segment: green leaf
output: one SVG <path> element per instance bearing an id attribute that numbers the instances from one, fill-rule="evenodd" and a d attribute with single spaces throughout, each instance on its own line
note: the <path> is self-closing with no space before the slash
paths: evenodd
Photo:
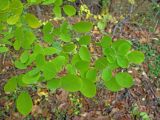
<path id="1" fill-rule="evenodd" d="M 54 63 L 50 62 L 45 63 L 42 67 L 41 65 L 41 71 L 42 69 L 45 80 L 49 80 L 55 77 L 55 76 L 57 72 L 57 70 L 55 69 L 57 69 Z"/>
<path id="2" fill-rule="evenodd" d="M 25 49 L 29 49 L 30 48 L 32 43 L 36 40 L 36 38 L 34 34 L 31 29 L 27 29 L 22 27 L 18 28 L 17 28 L 15 32 L 15 36 L 16 40 L 14 44 L 15 49 L 17 50 L 21 49 L 19 48 L 21 47 Z"/>
<path id="3" fill-rule="evenodd" d="M 7 92 L 14 92 L 16 90 L 17 86 L 17 78 L 16 77 L 12 77 L 12 78 L 8 80 L 4 87 L 4 91 Z"/>
<path id="4" fill-rule="evenodd" d="M 91 98 L 95 96 L 96 94 L 96 86 L 93 82 L 86 79 L 85 78 L 82 82 L 82 86 L 80 92 L 85 96 L 89 98 Z"/>
<path id="5" fill-rule="evenodd" d="M 119 40 L 117 40 L 117 41 L 113 42 L 112 46 L 115 50 L 120 50 L 120 52 L 122 47 L 120 47 L 122 45 L 123 46 L 122 44 L 127 45 L 127 49 L 129 49 L 131 44 L 130 41 L 128 41 L 123 39 L 119 39 Z M 120 47 L 120 48 L 119 48 Z"/>
<path id="6" fill-rule="evenodd" d="M 63 56 L 59 56 L 57 57 L 51 61 L 54 65 L 55 67 L 55 69 L 58 73 L 60 71 L 63 66 L 64 64 L 65 66 L 66 58 Z"/>
<path id="7" fill-rule="evenodd" d="M 108 47 L 104 49 L 104 53 L 107 57 L 108 62 L 110 63 L 114 63 L 116 60 L 116 53 L 114 49 L 110 47 Z"/>
<path id="8" fill-rule="evenodd" d="M 132 86 L 133 84 L 133 80 L 132 76 L 128 73 L 126 72 L 122 72 L 124 73 L 120 73 L 116 74 L 115 78 L 117 82 L 121 87 L 128 88 Z"/>
<path id="9" fill-rule="evenodd" d="M 129 65 L 128 59 L 124 56 L 117 56 L 117 62 L 119 66 L 123 68 L 127 68 Z"/>
<path id="10" fill-rule="evenodd" d="M 41 54 L 38 54 L 36 57 L 35 62 L 37 67 L 41 69 L 46 62 L 45 60 L 45 56 Z"/>
<path id="11" fill-rule="evenodd" d="M 39 69 L 36 68 L 32 70 L 27 73 L 22 77 L 22 81 L 26 84 L 33 84 L 37 83 L 40 78 L 40 76 Z"/>
<path id="12" fill-rule="evenodd" d="M 79 55 L 80 54 L 76 54 L 74 55 L 73 55 L 71 63 L 73 64 L 71 65 L 75 65 L 77 62 L 81 61 L 81 59 Z"/>
<path id="13" fill-rule="evenodd" d="M 67 64 L 66 68 L 68 73 L 71 74 L 76 74 L 76 70 L 75 66 L 74 66 L 71 64 Z"/>
<path id="14" fill-rule="evenodd" d="M 48 48 L 43 48 L 43 54 L 46 55 L 52 55 L 56 53 L 57 53 L 57 49 L 53 47 L 46 47 Z"/>
<path id="15" fill-rule="evenodd" d="M 87 35 L 80 37 L 79 41 L 77 41 L 81 44 L 79 45 L 89 45 L 91 40 L 91 36 Z"/>
<path id="16" fill-rule="evenodd" d="M 43 38 L 45 42 L 52 43 L 53 41 L 53 28 L 54 28 L 51 22 L 49 22 L 43 26 L 43 31 L 42 29 L 43 33 Z"/>
<path id="17" fill-rule="evenodd" d="M 144 61 L 144 57 L 145 58 L 143 53 L 139 51 L 133 51 L 128 54 L 128 58 L 129 62 L 133 63 L 138 64 L 142 63 Z"/>
<path id="18" fill-rule="evenodd" d="M 91 62 L 84 61 L 80 60 L 82 61 L 78 61 L 75 66 L 76 66 L 77 69 L 81 72 L 81 76 L 83 76 L 86 71 L 88 70 L 90 63 Z"/>
<path id="19" fill-rule="evenodd" d="M 105 68 L 102 72 L 102 78 L 104 81 L 108 81 L 111 80 L 112 76 L 112 72 L 111 69 L 107 68 Z"/>
<path id="20" fill-rule="evenodd" d="M 60 87 L 61 83 L 62 82 L 58 79 L 52 79 L 48 81 L 47 84 L 47 88 L 51 90 L 55 90 Z"/>
<path id="21" fill-rule="evenodd" d="M 21 69 L 26 69 L 27 66 L 19 61 L 17 59 L 14 63 L 16 68 Z"/>
<path id="22" fill-rule="evenodd" d="M 66 52 L 71 52 L 75 49 L 75 45 L 72 43 L 67 43 L 69 44 L 65 44 L 63 47 L 63 51 Z"/>
<path id="23" fill-rule="evenodd" d="M 25 51 L 21 54 L 20 59 L 21 64 L 22 63 L 26 63 L 29 59 L 29 55 L 28 51 Z"/>
<path id="24" fill-rule="evenodd" d="M 16 106 L 19 112 L 23 115 L 27 115 L 31 112 L 32 108 L 33 105 L 32 100 L 29 94 L 27 93 L 29 92 L 22 92 L 18 97 L 16 101 Z"/>
<path id="25" fill-rule="evenodd" d="M 42 25 L 41 24 L 37 17 L 32 14 L 28 13 L 25 15 L 25 19 L 30 27 L 33 28 L 38 28 Z"/>
<path id="26" fill-rule="evenodd" d="M 87 61 L 89 62 L 91 58 L 90 52 L 89 51 L 87 47 L 82 46 L 79 51 L 79 55 L 82 60 Z"/>
<path id="27" fill-rule="evenodd" d="M 43 0 L 43 5 L 48 5 L 52 4 L 57 0 Z"/>
<path id="28" fill-rule="evenodd" d="M 12 0 L 9 7 L 10 7 L 10 11 L 9 9 L 11 17 L 13 15 L 21 16 L 20 15 L 22 14 L 23 10 L 23 5 L 21 1 L 22 0 Z"/>
<path id="29" fill-rule="evenodd" d="M 17 15 L 13 15 L 15 16 L 12 16 L 7 19 L 7 23 L 10 25 L 13 25 L 17 23 L 20 17 Z"/>
<path id="30" fill-rule="evenodd" d="M 82 33 L 89 32 L 92 30 L 93 24 L 90 22 L 83 21 L 79 22 L 73 25 L 73 29 L 78 32 Z"/>
<path id="31" fill-rule="evenodd" d="M 99 21 L 97 24 L 98 28 L 102 31 L 104 30 L 106 26 L 106 22 L 102 21 Z"/>
<path id="32" fill-rule="evenodd" d="M 66 22 L 63 22 L 60 26 L 60 39 L 65 42 L 70 42 L 71 40 L 71 36 L 70 27 L 68 23 L 69 22 L 64 21 Z"/>
<path id="33" fill-rule="evenodd" d="M 129 51 L 131 48 L 131 44 L 128 42 L 124 43 L 123 43 L 119 45 L 118 49 L 117 53 L 118 51 L 118 54 L 122 55 L 126 55 Z"/>
<path id="34" fill-rule="evenodd" d="M 121 90 L 121 86 L 119 85 L 115 79 L 116 78 L 112 78 L 112 79 L 105 81 L 104 82 L 107 89 L 113 92 L 116 92 Z"/>
<path id="35" fill-rule="evenodd" d="M 61 78 L 61 87 L 66 90 L 70 92 L 75 92 L 80 90 L 81 88 L 82 83 L 81 79 L 77 76 L 75 75 L 67 74 L 67 75 Z"/>
<path id="36" fill-rule="evenodd" d="M 0 7 L 0 12 L 1 10 L 5 10 L 10 7 L 9 6 L 10 1 L 8 0 L 0 0 L 0 4 L 1 2 Z"/>
<path id="37" fill-rule="evenodd" d="M 63 4 L 63 0 L 56 0 L 54 3 L 55 6 L 61 6 Z"/>
<path id="38" fill-rule="evenodd" d="M 4 53 L 8 51 L 9 49 L 6 47 L 0 47 L 0 53 Z"/>
<path id="39" fill-rule="evenodd" d="M 59 6 L 55 6 L 53 9 L 53 11 L 54 15 L 58 18 L 61 18 L 62 16 L 61 12 L 61 8 Z"/>
<path id="40" fill-rule="evenodd" d="M 101 45 L 104 49 L 105 48 L 109 47 L 112 43 L 112 38 L 108 36 L 104 36 L 101 40 Z"/>
<path id="41" fill-rule="evenodd" d="M 42 2 L 42 0 L 27 0 L 28 3 L 34 4 L 38 4 Z"/>
<path id="42" fill-rule="evenodd" d="M 97 71 L 95 69 L 91 69 L 87 71 L 86 75 L 86 79 L 92 81 L 92 82 L 96 82 Z"/>
<path id="43" fill-rule="evenodd" d="M 101 70 L 105 68 L 106 67 L 108 63 L 106 58 L 104 57 L 102 57 L 98 59 L 95 61 L 95 67 L 97 70 Z"/>
<path id="44" fill-rule="evenodd" d="M 64 12 L 69 16 L 72 16 L 76 14 L 76 10 L 73 6 L 69 5 L 64 5 L 63 8 Z"/>

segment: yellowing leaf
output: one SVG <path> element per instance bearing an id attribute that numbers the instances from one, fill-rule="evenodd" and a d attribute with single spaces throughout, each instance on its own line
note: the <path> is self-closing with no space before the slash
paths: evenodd
<path id="1" fill-rule="evenodd" d="M 33 28 L 37 28 L 41 26 L 41 24 L 37 17 L 32 14 L 28 13 L 27 15 L 26 13 L 25 19 L 30 27 Z"/>

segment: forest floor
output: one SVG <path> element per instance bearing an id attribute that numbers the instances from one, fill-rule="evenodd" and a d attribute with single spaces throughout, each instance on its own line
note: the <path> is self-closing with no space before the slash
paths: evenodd
<path id="1" fill-rule="evenodd" d="M 147 14 L 137 12 L 138 16 L 131 15 L 130 19 L 126 21 L 123 19 L 120 20 L 121 16 L 116 10 L 109 13 L 119 21 L 115 24 L 109 21 L 105 28 L 105 32 L 109 33 L 115 39 L 120 38 L 124 38 L 132 41 L 134 48 L 143 51 L 145 54 L 145 60 L 142 65 L 132 66 L 128 69 L 128 72 L 131 73 L 135 81 L 135 85 L 129 89 L 126 89 L 116 93 L 111 92 L 105 89 L 104 85 L 100 81 L 97 85 L 97 95 L 93 98 L 87 98 L 80 94 L 79 92 L 75 93 L 69 93 L 61 89 L 54 92 L 50 92 L 45 88 L 42 87 L 38 88 L 32 88 L 30 93 L 33 99 L 34 106 L 31 114 L 25 117 L 20 115 L 17 111 L 14 102 L 17 94 L 8 95 L 4 92 L 3 87 L 7 80 L 7 79 L 16 74 L 23 72 L 18 70 L 13 67 L 12 62 L 11 55 L 7 56 L 0 56 L 0 69 L 3 70 L 3 74 L 0 74 L 0 120 L 40 120 L 142 120 L 148 120 L 149 117 L 152 120 L 160 120 L 160 23 L 160 19 L 156 18 L 152 22 L 151 18 L 155 11 L 149 13 L 150 7 L 148 7 L 143 11 L 148 10 Z M 101 37 L 101 32 L 97 29 L 92 30 L 92 40 L 99 40 Z M 96 54 L 100 54 L 100 50 L 94 46 L 90 45 L 90 50 Z M 51 8 L 43 8 L 45 12 L 43 18 L 50 19 L 50 15 L 47 11 Z M 121 30 L 116 29 L 117 25 Z M 75 20 L 80 18 L 76 18 L 72 20 Z M 31 11 L 34 13 L 34 9 Z M 116 32 L 114 34 L 115 28 Z"/>

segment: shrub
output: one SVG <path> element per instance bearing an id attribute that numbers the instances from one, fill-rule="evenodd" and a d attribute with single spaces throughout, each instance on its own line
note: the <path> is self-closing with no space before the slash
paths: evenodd
<path id="1" fill-rule="evenodd" d="M 95 83 L 97 82 L 99 74 L 101 74 L 101 78 L 103 79 L 107 89 L 115 92 L 127 88 L 131 87 L 134 83 L 132 76 L 126 72 L 114 73 L 112 72 L 119 68 L 128 68 L 130 63 L 140 64 L 144 59 L 143 53 L 138 51 L 132 50 L 131 45 L 132 45 L 129 41 L 121 39 L 113 42 L 110 36 L 104 36 L 98 44 L 98 45 L 102 47 L 103 55 L 94 62 L 91 61 L 92 57 L 88 47 L 91 41 L 91 38 L 89 33 L 92 29 L 93 23 L 86 21 L 81 21 L 74 24 L 71 24 L 65 20 L 57 27 L 53 26 L 52 22 L 47 22 L 43 25 L 40 21 L 36 16 L 32 14 L 27 12 L 28 7 L 37 4 L 48 5 L 52 5 L 55 7 L 53 9 L 54 15 L 59 18 L 63 15 L 61 15 L 62 9 L 66 15 L 71 16 L 76 15 L 76 10 L 73 6 L 69 5 L 63 5 L 63 0 L 27 0 L 27 3 L 23 3 L 19 0 L 0 0 L 1 5 L 0 6 L 0 28 L 2 36 L 1 41 L 0 53 L 4 54 L 10 51 L 13 47 L 15 51 L 19 51 L 20 55 L 14 62 L 15 68 L 22 70 L 27 70 L 27 72 L 20 75 L 14 76 L 8 80 L 4 87 L 4 91 L 11 93 L 17 90 L 18 87 L 23 88 L 31 87 L 35 85 L 39 82 L 46 83 L 47 88 L 51 90 L 55 90 L 59 88 L 72 92 L 80 91 L 84 96 L 88 97 L 92 97 L 96 95 L 96 87 Z M 29 114 L 32 108 L 33 103 L 30 95 L 26 90 L 22 89 L 16 101 L 16 105 L 18 110 L 21 114 L 25 115 Z M 52 57 L 51 60 L 47 58 Z M 30 71 L 28 67 L 32 68 Z M 39 36 L 39 30 L 41 34 Z"/>

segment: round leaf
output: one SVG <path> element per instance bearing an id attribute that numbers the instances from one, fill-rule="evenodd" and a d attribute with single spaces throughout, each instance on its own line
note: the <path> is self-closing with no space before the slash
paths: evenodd
<path id="1" fill-rule="evenodd" d="M 117 62 L 119 66 L 123 68 L 127 68 L 129 64 L 128 59 L 124 56 L 118 56 L 117 58 Z"/>
<path id="2" fill-rule="evenodd" d="M 75 92 L 80 90 L 81 88 L 82 83 L 81 79 L 77 76 L 75 75 L 67 74 L 67 75 L 61 78 L 61 84 L 62 88 L 70 92 Z"/>
<path id="3" fill-rule="evenodd" d="M 89 81 L 95 82 L 96 80 L 97 73 L 95 69 L 91 69 L 87 71 L 86 75 L 86 79 L 91 80 Z"/>
<path id="4" fill-rule="evenodd" d="M 69 5 L 64 5 L 63 8 L 64 12 L 69 16 L 72 16 L 76 14 L 76 10 L 73 6 Z"/>
<path id="5" fill-rule="evenodd" d="M 98 70 L 102 70 L 103 69 L 107 66 L 107 62 L 108 63 L 106 58 L 104 57 L 102 57 L 98 59 L 95 61 L 95 68 Z"/>
<path id="6" fill-rule="evenodd" d="M 106 81 L 110 80 L 112 77 L 112 71 L 108 68 L 107 68 L 103 70 L 102 75 L 102 79 Z"/>
<path id="7" fill-rule="evenodd" d="M 113 92 L 116 92 L 121 90 L 121 86 L 119 85 L 115 79 L 116 78 L 113 78 L 107 81 L 105 81 L 105 85 L 107 89 Z"/>
<path id="8" fill-rule="evenodd" d="M 115 77 L 115 78 L 117 82 L 121 87 L 128 88 L 132 86 L 133 84 L 133 80 L 132 76 L 128 73 L 126 72 L 122 72 L 124 73 L 118 73 Z"/>
<path id="9" fill-rule="evenodd" d="M 57 79 L 52 79 L 48 81 L 47 84 L 47 88 L 51 90 L 55 90 L 60 87 L 61 81 Z"/>
<path id="10" fill-rule="evenodd" d="M 29 58 L 29 54 L 28 51 L 24 51 L 20 57 L 21 64 L 22 63 L 26 63 L 27 62 Z"/>
<path id="11" fill-rule="evenodd" d="M 33 105 L 32 100 L 29 94 L 27 93 L 29 92 L 22 92 L 18 97 L 16 101 L 16 106 L 19 112 L 23 115 L 27 115 L 31 112 L 32 108 Z"/>
<path id="12" fill-rule="evenodd" d="M 87 35 L 83 36 L 79 39 L 79 41 L 80 45 L 89 45 L 89 44 L 91 40 L 91 36 Z"/>
<path id="13" fill-rule="evenodd" d="M 18 78 L 14 77 L 10 79 L 9 79 L 5 85 L 4 87 L 4 91 L 7 92 L 14 92 L 17 87 L 17 79 Z"/>
<path id="14" fill-rule="evenodd" d="M 74 50 L 75 46 L 73 43 L 67 43 L 69 44 L 65 44 L 63 47 L 64 52 L 72 52 L 70 51 Z"/>
<path id="15" fill-rule="evenodd" d="M 79 22 L 73 25 L 73 29 L 78 32 L 82 33 L 89 32 L 91 31 L 93 26 L 91 22 L 88 22 L 82 21 L 80 22 Z"/>
<path id="16" fill-rule="evenodd" d="M 84 79 L 82 83 L 82 87 L 81 90 L 80 90 L 83 95 L 89 98 L 91 98 L 95 96 L 96 94 L 96 86 L 93 82 L 86 79 Z"/>
<path id="17" fill-rule="evenodd" d="M 112 38 L 108 36 L 104 36 L 101 41 L 101 46 L 104 48 L 109 47 L 112 43 Z"/>
<path id="18" fill-rule="evenodd" d="M 129 62 L 133 63 L 138 64 L 142 63 L 144 61 L 144 57 L 145 58 L 143 53 L 139 51 L 132 51 L 132 52 L 128 54 L 128 58 Z"/>
<path id="19" fill-rule="evenodd" d="M 91 58 L 90 52 L 89 51 L 87 47 L 82 46 L 79 51 L 79 55 L 82 60 L 87 61 L 89 62 Z"/>

